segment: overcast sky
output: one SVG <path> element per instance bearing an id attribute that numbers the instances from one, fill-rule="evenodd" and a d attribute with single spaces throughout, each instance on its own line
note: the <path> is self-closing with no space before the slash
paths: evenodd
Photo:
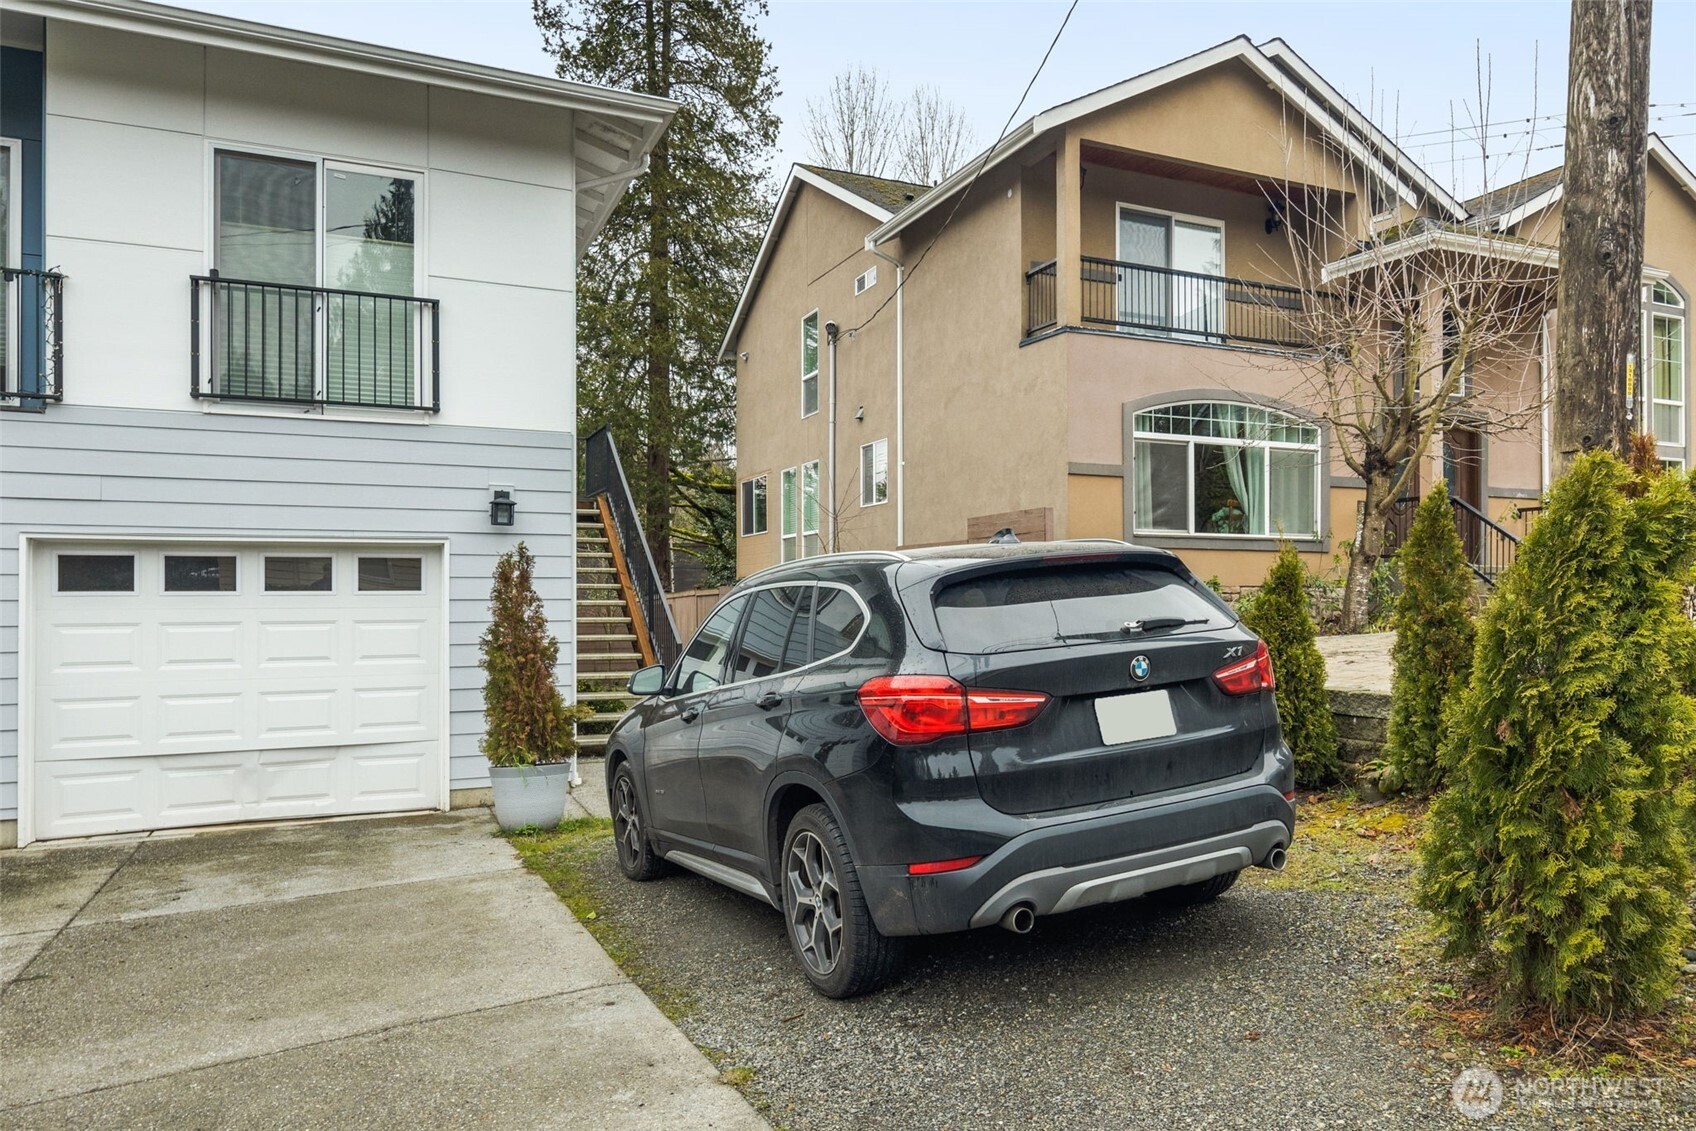
<path id="1" fill-rule="evenodd" d="M 1435 178 L 1470 195 L 1484 179 L 1477 142 L 1451 143 L 1450 119 L 1464 126 L 1476 119 L 1480 102 L 1474 53 L 1482 51 L 1490 65 L 1491 186 L 1559 164 L 1569 13 L 1566 3 L 1394 3 L 1377 0 L 1330 3 L 1085 2 L 1081 3 L 1019 117 L 1195 52 L 1241 32 L 1258 42 L 1279 35 L 1333 84 L 1398 137 Z M 776 167 L 809 157 L 803 131 L 806 102 L 817 97 L 835 73 L 856 63 L 878 68 L 898 96 L 923 81 L 964 107 L 980 147 L 997 136 L 1066 10 L 1065 3 L 776 2 L 764 22 L 781 88 L 777 110 L 784 121 Z M 184 6 L 523 71 L 552 73 L 525 0 L 174 0 Z M 1696 1 L 1658 0 L 1655 4 L 1650 123 L 1689 164 L 1696 165 Z"/>

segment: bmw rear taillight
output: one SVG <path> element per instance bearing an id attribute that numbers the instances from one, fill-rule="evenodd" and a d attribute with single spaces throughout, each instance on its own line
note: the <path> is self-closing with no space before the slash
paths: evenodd
<path id="1" fill-rule="evenodd" d="M 995 689 L 968 689 L 948 676 L 901 675 L 878 677 L 866 682 L 857 693 L 861 708 L 874 729 L 889 742 L 899 745 L 918 745 L 971 732 L 1004 729 L 1024 725 L 1036 717 L 1050 700 L 1044 693 Z"/>
<path id="2" fill-rule="evenodd" d="M 1241 695 L 1270 690 L 1276 686 L 1269 651 L 1265 642 L 1259 641 L 1253 656 L 1223 667 L 1213 673 L 1213 679 L 1226 694 Z"/>

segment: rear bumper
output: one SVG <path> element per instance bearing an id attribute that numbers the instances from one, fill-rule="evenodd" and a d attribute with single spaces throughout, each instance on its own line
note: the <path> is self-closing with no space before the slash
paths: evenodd
<path id="1" fill-rule="evenodd" d="M 1027 902 L 1039 916 L 1128 899 L 1163 888 L 1190 883 L 1265 862 L 1275 848 L 1287 848 L 1293 837 L 1294 809 L 1276 786 L 1261 780 L 1232 789 L 1178 798 L 1163 804 L 1144 804 L 1098 816 L 1053 822 L 1022 833 L 969 869 L 935 876 L 909 876 L 904 866 L 859 867 L 860 883 L 878 929 L 888 936 L 945 933 L 993 924 L 1012 906 Z"/>

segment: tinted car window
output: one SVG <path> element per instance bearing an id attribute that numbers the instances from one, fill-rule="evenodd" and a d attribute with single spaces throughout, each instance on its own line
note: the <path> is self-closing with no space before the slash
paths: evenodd
<path id="1" fill-rule="evenodd" d="M 738 597 L 719 607 L 702 626 L 679 663 L 674 684 L 682 692 L 694 692 L 708 690 L 719 685 L 737 621 L 747 601 L 746 597 Z"/>
<path id="2" fill-rule="evenodd" d="M 753 595 L 748 616 L 744 624 L 732 666 L 732 682 L 762 678 L 782 671 L 785 643 L 794 614 L 798 588 L 786 586 L 761 591 Z"/>
<path id="3" fill-rule="evenodd" d="M 848 591 L 822 586 L 816 592 L 812 656 L 815 662 L 844 651 L 853 645 L 864 624 L 864 615 L 860 606 Z"/>
<path id="4" fill-rule="evenodd" d="M 794 586 L 792 592 L 798 604 L 795 617 L 789 632 L 783 656 L 783 670 L 789 670 L 803 666 L 811 662 L 813 586 Z"/>
<path id="5" fill-rule="evenodd" d="M 1201 623 L 1169 627 L 1160 631 L 1194 631 L 1231 624 L 1231 618 L 1182 576 L 1165 570 L 1133 565 L 1093 563 L 977 576 L 941 588 L 933 602 L 946 647 L 951 651 L 981 653 L 1050 647 L 1089 638 L 1124 639 L 1127 624 L 1167 618 Z"/>

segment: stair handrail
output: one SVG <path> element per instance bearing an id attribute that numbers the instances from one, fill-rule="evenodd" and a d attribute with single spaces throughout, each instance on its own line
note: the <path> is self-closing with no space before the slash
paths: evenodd
<path id="1" fill-rule="evenodd" d="M 1494 586 L 1497 577 L 1514 561 L 1521 539 L 1465 500 L 1451 495 L 1450 502 L 1460 523 L 1472 523 L 1482 535 L 1479 546 L 1483 562 L 1469 562 L 1473 572 L 1488 584 Z"/>
<path id="2" fill-rule="evenodd" d="M 665 588 L 641 525 L 636 507 L 610 428 L 602 425 L 583 440 L 584 461 L 584 496 L 589 499 L 605 497 L 614 522 L 608 536 L 618 541 L 629 570 L 640 608 L 636 611 L 643 617 L 659 662 L 669 667 L 677 659 L 680 649 L 679 634 L 665 594 Z"/>

